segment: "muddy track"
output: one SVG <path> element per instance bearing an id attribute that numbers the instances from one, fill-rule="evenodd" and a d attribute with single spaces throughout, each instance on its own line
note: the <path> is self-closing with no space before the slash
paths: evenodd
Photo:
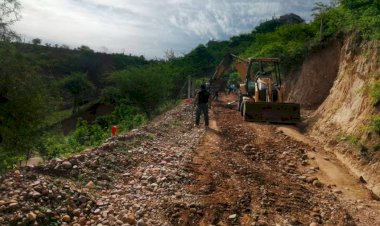
<path id="1" fill-rule="evenodd" d="M 275 129 L 279 126 L 266 124 L 248 123 L 243 121 L 238 112 L 224 107 L 225 102 L 220 102 L 213 106 L 212 120 L 200 145 L 197 149 L 191 162 L 186 166 L 194 176 L 191 184 L 187 186 L 187 191 L 191 196 L 191 203 L 185 202 L 177 202 L 169 207 L 172 211 L 170 222 L 174 225 L 308 225 L 312 223 L 323 225 L 376 225 L 378 219 L 374 218 L 362 219 L 355 219 L 344 201 L 340 199 L 336 193 L 332 192 L 333 186 L 321 183 L 316 176 L 320 175 L 319 168 L 310 165 L 315 158 L 309 159 L 308 153 L 315 151 L 315 147 L 309 144 L 295 140 Z"/>

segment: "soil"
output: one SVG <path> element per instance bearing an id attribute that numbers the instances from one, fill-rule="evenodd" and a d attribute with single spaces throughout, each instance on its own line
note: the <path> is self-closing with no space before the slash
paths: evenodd
<path id="1" fill-rule="evenodd" d="M 211 125 L 207 130 L 201 146 L 197 148 L 197 154 L 190 165 L 195 175 L 195 182 L 187 188 L 194 196 L 192 201 L 203 208 L 199 214 L 192 215 L 190 210 L 185 207 L 179 216 L 171 221 L 176 225 L 302 225 L 308 225 L 313 222 L 317 222 L 323 225 L 376 225 L 379 221 L 380 205 L 374 198 L 369 190 L 330 154 L 325 152 L 321 146 L 298 132 L 293 128 L 286 128 L 276 125 L 251 123 L 245 122 L 239 116 L 239 112 L 225 108 L 224 105 L 231 100 L 228 96 L 214 108 Z M 309 183 L 305 180 L 314 176 L 322 183 L 316 187 L 316 183 Z"/>
<path id="2" fill-rule="evenodd" d="M 290 92 L 286 94 L 288 102 L 300 103 L 303 108 L 312 109 L 317 109 L 329 95 L 339 71 L 342 44 L 340 40 L 334 39 L 328 43 L 322 44 L 318 47 L 320 49 L 312 54 L 304 61 L 302 66 L 293 70 L 288 76 L 291 78 L 286 81 L 286 90 Z"/>

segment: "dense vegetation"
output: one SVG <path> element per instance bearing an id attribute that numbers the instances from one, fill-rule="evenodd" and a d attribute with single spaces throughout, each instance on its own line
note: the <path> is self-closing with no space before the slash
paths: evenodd
<path id="1" fill-rule="evenodd" d="M 317 3 L 314 9 L 314 20 L 307 24 L 297 15 L 291 14 L 270 20 L 259 25 L 250 33 L 236 36 L 224 41 L 209 41 L 206 45 L 201 44 L 183 56 L 176 57 L 168 52 L 166 60 L 147 60 L 142 56 L 98 53 L 83 45 L 73 50 L 65 46 L 41 45 L 42 39 L 34 39 L 31 44 L 21 43 L 8 26 L 18 20 L 20 4 L 15 0 L 4 0 L 5 7 L 1 7 L 0 18 L 0 142 L 0 170 L 12 167 L 19 161 L 28 157 L 34 152 L 40 152 L 44 157 L 51 158 L 74 153 L 82 150 L 87 147 L 98 145 L 109 136 L 109 126 L 118 125 L 120 131 L 126 131 L 144 124 L 151 118 L 171 106 L 181 97 L 183 85 L 189 75 L 200 79 L 211 75 L 216 66 L 226 53 L 232 53 L 245 57 L 258 56 L 279 57 L 284 61 L 283 68 L 285 72 L 303 61 L 304 57 L 320 44 L 340 34 L 355 32 L 365 39 L 380 39 L 380 0 L 342 0 L 330 5 Z M 77 128 L 68 135 L 64 135 L 57 124 L 65 118 L 74 116 L 88 105 L 97 102 L 112 106 L 113 112 L 108 115 L 99 117 L 93 122 L 78 120 Z M 371 127 L 374 132 L 379 132 L 379 119 L 374 117 Z M 236 72 L 226 76 L 232 82 L 237 82 Z M 373 90 L 373 97 L 378 101 L 377 84 Z"/>

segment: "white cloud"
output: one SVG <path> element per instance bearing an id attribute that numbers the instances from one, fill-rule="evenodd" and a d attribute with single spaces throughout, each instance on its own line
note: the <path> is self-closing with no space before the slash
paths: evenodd
<path id="1" fill-rule="evenodd" d="M 140 55 L 142 54 L 150 58 L 155 56 L 159 57 L 163 56 L 165 50 L 172 49 L 178 53 L 187 52 L 200 43 L 204 43 L 211 39 L 225 39 L 236 34 L 249 32 L 262 21 L 287 13 L 293 12 L 306 19 L 310 19 L 310 11 L 317 0 L 291 0 L 287 1 L 279 0 L 184 0 L 93 0 L 20 0 L 23 7 L 22 11 L 23 19 L 13 26 L 17 32 L 29 38 L 40 38 L 45 42 L 65 44 L 75 47 L 82 45 L 87 45 L 96 50 L 101 50 L 105 47 L 111 52 L 124 52 Z"/>

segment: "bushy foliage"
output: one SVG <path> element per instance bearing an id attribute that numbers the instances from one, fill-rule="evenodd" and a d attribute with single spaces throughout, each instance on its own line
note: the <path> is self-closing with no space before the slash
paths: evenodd
<path id="1" fill-rule="evenodd" d="M 380 115 L 375 115 L 377 116 L 373 116 L 370 123 L 370 131 L 377 133 L 379 136 L 380 134 Z"/>
<path id="2" fill-rule="evenodd" d="M 33 148 L 34 144 L 38 141 L 39 137 L 37 132 L 41 123 L 43 123 L 44 119 L 48 112 L 50 107 L 50 98 L 47 91 L 47 88 L 32 66 L 25 59 L 22 54 L 18 53 L 10 44 L 2 43 L 0 45 L 0 134 L 2 141 L 0 144 L 0 152 L 4 153 L 8 156 L 12 156 L 12 159 L 16 159 L 22 156 L 28 156 Z M 7 165 L 0 166 L 0 168 L 5 167 L 12 161 L 6 159 Z"/>
<path id="3" fill-rule="evenodd" d="M 143 114 L 137 108 L 130 105 L 127 100 L 122 100 L 120 104 L 115 109 L 112 114 L 105 116 L 98 117 L 94 123 L 89 123 L 83 120 L 79 119 L 75 130 L 67 136 L 60 133 L 45 133 L 38 147 L 38 150 L 41 154 L 49 159 L 65 155 L 73 154 L 81 151 L 89 147 L 97 146 L 104 142 L 106 138 L 111 137 L 111 132 L 110 128 L 114 125 L 118 127 L 118 134 L 127 132 L 144 124 L 148 121 L 147 117 Z"/>
<path id="4" fill-rule="evenodd" d="M 289 25 L 280 26 L 276 31 L 271 33 L 261 34 L 256 35 L 256 40 L 246 51 L 243 55 L 245 57 L 274 57 L 281 58 L 285 66 L 294 64 L 294 63 L 302 61 L 306 53 L 307 49 L 307 42 L 315 37 L 315 32 L 312 27 L 306 24 L 293 24 Z"/>
<path id="5" fill-rule="evenodd" d="M 158 64 L 142 68 L 133 68 L 133 69 L 116 72 L 111 75 L 109 79 L 114 86 L 118 87 L 125 97 L 129 99 L 133 105 L 137 106 L 149 117 L 151 117 L 160 105 L 168 100 L 172 86 L 172 82 L 171 73 L 167 65 L 160 63 Z"/>
<path id="6" fill-rule="evenodd" d="M 370 87 L 369 92 L 371 103 L 376 106 L 380 104 L 380 80 L 377 80 L 373 82 Z"/>
<path id="7" fill-rule="evenodd" d="M 73 113 L 74 113 L 78 112 L 79 108 L 79 103 L 84 99 L 87 94 L 87 97 L 89 93 L 95 89 L 93 84 L 89 81 L 86 75 L 87 74 L 75 72 L 77 73 L 73 73 L 62 80 L 62 89 L 70 93 L 72 97 L 73 103 Z"/>
<path id="8" fill-rule="evenodd" d="M 341 0 L 339 5 L 334 7 L 330 7 L 316 15 L 315 19 L 313 23 L 315 26 L 319 26 L 321 19 L 323 24 L 323 37 L 329 37 L 339 32 L 348 32 L 352 31 L 359 32 L 364 38 L 371 39 L 380 39 L 380 2 L 377 0 Z"/>

